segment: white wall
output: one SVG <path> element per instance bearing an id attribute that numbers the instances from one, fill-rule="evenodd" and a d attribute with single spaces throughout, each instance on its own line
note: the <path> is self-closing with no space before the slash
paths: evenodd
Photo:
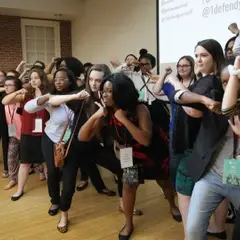
<path id="1" fill-rule="evenodd" d="M 77 57 L 84 62 L 89 61 L 95 63 L 109 63 L 109 59 L 116 57 L 122 61 L 129 52 L 138 55 L 140 48 L 147 48 L 149 52 L 156 56 L 157 49 L 156 48 L 156 0 L 85 0 L 82 11 L 84 13 L 72 23 L 73 55 Z"/>

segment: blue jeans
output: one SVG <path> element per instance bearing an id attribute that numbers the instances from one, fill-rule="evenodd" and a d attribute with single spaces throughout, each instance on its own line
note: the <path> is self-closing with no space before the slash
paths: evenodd
<path id="1" fill-rule="evenodd" d="M 232 202 L 236 209 L 238 209 L 240 205 L 240 187 L 232 185 L 227 185 L 222 183 L 222 179 L 213 172 L 209 171 L 202 179 L 195 183 L 194 189 L 192 195 L 189 210 L 187 221 L 187 230 L 188 240 L 204 240 L 208 239 L 206 235 L 209 223 L 210 218 L 217 207 L 225 198 L 229 199 Z"/>

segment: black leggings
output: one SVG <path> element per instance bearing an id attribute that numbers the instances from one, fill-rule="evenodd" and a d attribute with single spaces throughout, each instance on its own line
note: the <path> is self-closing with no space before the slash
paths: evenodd
<path id="1" fill-rule="evenodd" d="M 69 152 L 65 160 L 64 166 L 62 168 L 60 174 L 60 169 L 55 167 L 54 162 L 54 155 L 53 148 L 54 144 L 44 132 L 42 139 L 42 149 L 44 157 L 46 161 L 48 172 L 48 179 L 47 181 L 48 185 L 48 189 L 49 195 L 51 199 L 51 203 L 55 205 L 59 205 L 61 210 L 65 212 L 69 210 L 71 206 L 72 198 L 74 194 L 77 174 L 78 169 L 77 160 L 77 153 L 75 150 L 73 145 L 70 146 Z M 62 191 L 60 196 L 60 182 L 62 179 Z"/>
<path id="2" fill-rule="evenodd" d="M 90 177 L 95 176 L 100 173 L 99 172 L 97 168 L 95 168 L 96 164 L 108 170 L 114 174 L 118 176 L 118 188 L 119 196 L 122 197 L 122 170 L 120 165 L 120 161 L 116 158 L 114 151 L 110 148 L 106 148 L 97 143 L 93 143 L 89 142 L 88 143 L 84 143 L 80 142 L 82 143 L 78 143 L 84 151 L 81 154 L 80 163 L 79 161 L 80 168 L 83 167 L 88 173 Z M 95 180 L 91 178 L 91 182 L 92 181 Z M 80 149 L 79 147 L 76 149 Z"/>

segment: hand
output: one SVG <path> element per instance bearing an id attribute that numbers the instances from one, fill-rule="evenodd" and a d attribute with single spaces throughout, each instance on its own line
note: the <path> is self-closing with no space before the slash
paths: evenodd
<path id="1" fill-rule="evenodd" d="M 209 110 L 213 112 L 218 113 L 220 114 L 221 112 L 221 103 L 214 100 L 210 98 L 203 96 L 202 97 L 202 104 L 204 104 Z"/>
<path id="2" fill-rule="evenodd" d="M 238 27 L 236 23 L 233 23 L 229 25 L 228 29 L 234 34 L 238 34 L 239 32 L 239 31 Z"/>
<path id="3" fill-rule="evenodd" d="M 21 89 L 15 92 L 17 96 L 18 95 L 19 95 L 23 94 L 21 95 L 26 94 L 29 92 L 24 88 Z"/>
<path id="4" fill-rule="evenodd" d="M 23 59 L 20 63 L 21 66 L 24 66 L 26 63 Z"/>
<path id="5" fill-rule="evenodd" d="M 78 100 L 83 100 L 89 97 L 90 96 L 88 92 L 85 90 L 83 90 L 81 91 L 76 94 L 75 95 L 75 99 Z"/>
<path id="6" fill-rule="evenodd" d="M 121 63 L 118 59 L 114 58 L 113 57 L 110 61 L 110 63 L 111 63 L 113 67 L 117 67 L 121 65 Z"/>
<path id="7" fill-rule="evenodd" d="M 94 116 L 98 119 L 105 117 L 106 117 L 107 113 L 107 111 L 106 107 L 104 103 L 100 104 L 99 102 L 95 102 L 95 104 L 100 108 L 96 111 L 98 112 L 95 112 Z"/>
<path id="8" fill-rule="evenodd" d="M 122 110 L 123 109 L 119 109 L 114 113 L 116 114 L 114 114 L 117 120 L 122 123 L 126 118 L 127 115 L 126 111 Z"/>
<path id="9" fill-rule="evenodd" d="M 52 63 L 56 63 L 60 58 L 61 57 L 53 57 L 52 59 Z"/>
<path id="10" fill-rule="evenodd" d="M 154 82 L 158 81 L 159 77 L 159 76 L 155 74 L 150 71 L 148 71 L 144 74 L 148 77 Z"/>
<path id="11" fill-rule="evenodd" d="M 172 72 L 172 68 L 169 66 L 165 68 L 165 75 L 167 76 L 171 74 Z"/>
<path id="12" fill-rule="evenodd" d="M 136 59 L 131 59 L 131 60 L 126 62 L 127 64 L 127 66 L 132 66 L 137 67 L 139 65 L 139 61 Z"/>
<path id="13" fill-rule="evenodd" d="M 240 121 L 239 116 L 234 116 L 234 124 L 232 120 L 228 120 L 229 123 L 233 131 L 236 135 L 240 136 Z"/>

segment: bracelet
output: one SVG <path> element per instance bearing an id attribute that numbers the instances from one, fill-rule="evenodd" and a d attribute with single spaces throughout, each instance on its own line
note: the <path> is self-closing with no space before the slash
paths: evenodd
<path id="1" fill-rule="evenodd" d="M 183 94 L 188 91 L 190 90 L 188 90 L 184 89 L 186 90 L 181 90 L 177 91 L 174 97 L 174 101 L 178 103 L 179 103 L 183 102 L 181 101 L 180 98 L 182 95 Z"/>

